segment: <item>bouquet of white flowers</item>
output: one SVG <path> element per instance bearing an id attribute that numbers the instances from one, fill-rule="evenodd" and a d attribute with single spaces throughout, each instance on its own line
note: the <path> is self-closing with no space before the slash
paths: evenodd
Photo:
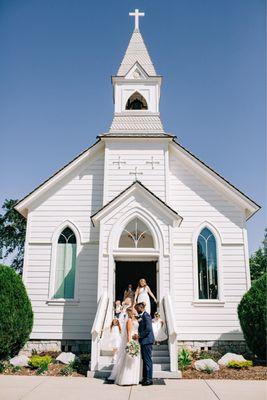
<path id="1" fill-rule="evenodd" d="M 140 347 L 139 343 L 135 340 L 132 340 L 128 342 L 126 346 L 126 352 L 129 356 L 133 358 L 137 356 L 140 352 Z"/>

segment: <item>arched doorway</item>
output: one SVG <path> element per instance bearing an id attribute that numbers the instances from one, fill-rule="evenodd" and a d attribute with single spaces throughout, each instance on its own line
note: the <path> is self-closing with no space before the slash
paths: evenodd
<path id="1" fill-rule="evenodd" d="M 134 291 L 136 290 L 140 279 L 145 279 L 151 290 L 157 298 L 158 293 L 157 258 L 153 253 L 155 250 L 155 243 L 152 232 L 146 223 L 138 217 L 135 217 L 128 222 L 120 234 L 118 245 L 118 250 L 122 253 L 119 258 L 120 259 L 115 260 L 115 300 L 123 300 L 124 291 L 130 283 Z M 151 314 L 154 315 L 154 313 L 157 309 L 157 306 L 151 298 Z"/>

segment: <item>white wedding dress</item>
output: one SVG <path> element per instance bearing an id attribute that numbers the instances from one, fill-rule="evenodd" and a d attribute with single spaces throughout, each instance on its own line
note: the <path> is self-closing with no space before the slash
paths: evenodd
<path id="1" fill-rule="evenodd" d="M 148 314 L 151 314 L 151 307 L 150 298 L 148 293 L 146 287 L 141 287 L 140 289 L 139 287 L 139 292 L 137 298 L 137 303 L 144 302 L 145 302 L 146 305 L 145 310 Z"/>
<path id="2" fill-rule="evenodd" d="M 125 349 L 127 342 L 127 332 L 126 325 L 125 323 L 122 333 L 121 344 L 116 357 L 116 362 L 113 367 L 111 374 L 108 379 L 109 380 L 115 381 L 116 384 L 121 385 L 138 385 L 140 380 L 141 366 L 141 361 L 140 354 L 133 358 L 127 354 Z M 131 336 L 138 333 L 138 322 L 134 319 L 132 326 L 132 331 Z"/>

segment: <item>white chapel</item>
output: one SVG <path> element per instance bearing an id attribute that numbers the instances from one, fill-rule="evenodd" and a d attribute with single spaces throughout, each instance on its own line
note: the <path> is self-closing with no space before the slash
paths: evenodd
<path id="1" fill-rule="evenodd" d="M 135 27 L 116 75 L 112 76 L 114 113 L 109 131 L 97 136 L 97 141 L 21 200 L 15 207 L 27 220 L 27 225 L 23 279 L 34 310 L 34 324 L 29 345 L 43 348 L 91 351 L 91 371 L 105 371 L 111 367 L 112 357 L 102 349 L 103 331 L 110 325 L 115 300 L 122 299 L 124 289 L 131 283 L 135 289 L 139 278 L 145 278 L 159 303 L 153 305 L 153 311 L 159 310 L 166 325 L 168 340 L 154 355 L 155 377 L 178 376 L 177 359 L 177 346 L 185 344 L 204 348 L 219 345 L 242 345 L 243 339 L 237 315 L 237 306 L 242 296 L 250 287 L 249 255 L 246 221 L 260 209 L 256 203 L 182 146 L 173 134 L 165 132 L 160 115 L 161 76 L 157 74 L 139 29 L 139 18 L 145 14 L 134 10 Z"/>

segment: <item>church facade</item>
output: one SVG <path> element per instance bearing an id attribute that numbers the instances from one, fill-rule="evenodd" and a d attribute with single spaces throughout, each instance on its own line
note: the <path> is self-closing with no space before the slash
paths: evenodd
<path id="1" fill-rule="evenodd" d="M 15 208 L 27 219 L 27 227 L 23 279 L 33 306 L 34 322 L 31 339 L 35 344 L 44 343 L 54 345 L 68 344 L 71 351 L 78 344 L 87 346 L 91 339 L 100 335 L 101 330 L 110 318 L 114 300 L 120 299 L 128 282 L 136 286 L 138 279 L 145 278 L 157 299 L 159 308 L 167 321 L 169 335 L 175 334 L 175 341 L 206 346 L 222 341 L 239 342 L 243 340 L 237 314 L 237 306 L 242 296 L 250 286 L 249 260 L 246 221 L 259 209 L 258 205 L 181 145 L 172 134 L 166 133 L 161 122 L 159 105 L 162 77 L 157 74 L 139 29 L 137 12 L 136 24 L 127 49 L 116 75 L 112 77 L 114 100 L 114 115 L 109 131 L 99 136 L 96 142 L 18 203 Z M 96 347 L 91 349 L 95 357 L 93 369 L 97 367 L 100 351 Z"/>

